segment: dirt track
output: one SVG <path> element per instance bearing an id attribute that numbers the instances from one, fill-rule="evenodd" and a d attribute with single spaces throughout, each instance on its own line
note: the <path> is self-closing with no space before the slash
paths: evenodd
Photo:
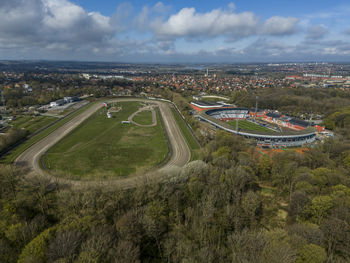
<path id="1" fill-rule="evenodd" d="M 140 127 L 152 127 L 157 125 L 157 122 L 156 113 L 153 107 L 154 106 L 147 106 L 142 108 L 141 108 L 137 111 L 133 113 L 133 114 L 129 116 L 128 120 L 132 123 Z M 133 120 L 134 116 L 135 116 L 139 113 L 146 110 L 151 111 L 152 117 L 152 123 L 148 125 L 139 124 Z"/>
<path id="2" fill-rule="evenodd" d="M 128 188 L 140 184 L 146 183 L 151 180 L 159 178 L 168 169 L 174 167 L 181 167 L 190 161 L 190 151 L 186 142 L 173 116 L 168 103 L 155 100 L 151 102 L 158 105 L 162 116 L 172 149 L 172 155 L 169 161 L 163 166 L 159 168 L 157 172 L 120 179 L 109 181 L 95 182 L 97 181 L 77 181 L 57 178 L 42 170 L 39 165 L 40 157 L 43 154 L 51 147 L 70 132 L 81 123 L 103 106 L 102 102 L 93 105 L 83 112 L 35 144 L 25 151 L 16 159 L 15 164 L 20 164 L 29 168 L 33 172 L 40 175 L 48 177 L 61 183 L 77 186 L 86 186 L 94 184 L 108 185 L 112 184 L 124 188 Z M 141 99 L 133 99 L 121 98 L 117 99 L 109 100 L 109 102 L 128 101 L 138 101 L 147 102 L 147 100 Z"/>

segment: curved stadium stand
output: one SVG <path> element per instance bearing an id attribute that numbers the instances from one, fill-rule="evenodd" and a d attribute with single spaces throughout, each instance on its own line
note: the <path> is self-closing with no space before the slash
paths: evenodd
<path id="1" fill-rule="evenodd" d="M 242 130 L 242 129 L 237 130 L 232 126 L 224 122 L 223 120 L 241 119 L 245 119 L 249 117 L 249 109 L 237 108 L 215 108 L 217 109 L 212 109 L 200 111 L 198 114 L 199 119 L 209 123 L 216 127 L 227 131 L 236 134 L 243 136 L 247 138 L 255 139 L 258 145 L 262 146 L 275 147 L 286 147 L 301 146 L 308 143 L 312 143 L 316 138 L 316 129 L 312 127 L 305 127 L 301 130 L 293 130 L 281 132 L 274 131 L 270 130 L 272 132 L 262 131 Z M 289 121 L 295 122 L 295 124 L 306 125 L 301 120 L 293 119 Z"/>

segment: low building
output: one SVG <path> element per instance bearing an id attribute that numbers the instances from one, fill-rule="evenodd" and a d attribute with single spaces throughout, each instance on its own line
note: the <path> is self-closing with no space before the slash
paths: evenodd
<path id="1" fill-rule="evenodd" d="M 50 102 L 50 107 L 55 107 L 64 105 L 66 103 L 64 99 L 60 99 L 53 102 Z"/>
<path id="2" fill-rule="evenodd" d="M 67 103 L 70 103 L 75 102 L 80 100 L 80 98 L 76 96 L 71 96 L 73 97 L 64 97 L 64 101 Z"/>

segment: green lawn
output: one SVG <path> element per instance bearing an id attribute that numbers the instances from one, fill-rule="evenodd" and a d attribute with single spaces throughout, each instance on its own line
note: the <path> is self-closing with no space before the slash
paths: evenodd
<path id="1" fill-rule="evenodd" d="M 140 112 L 134 116 L 133 121 L 134 121 L 139 124 L 144 125 L 151 125 L 152 123 L 152 112 L 148 110 L 145 110 Z"/>
<path id="2" fill-rule="evenodd" d="M 50 149 L 44 158 L 44 163 L 55 175 L 63 177 L 78 180 L 92 180 L 110 178 L 115 178 L 119 176 L 126 176 L 138 172 L 143 172 L 162 162 L 166 157 L 168 153 L 168 147 L 164 135 L 157 110 L 157 125 L 153 127 L 141 127 L 131 124 L 121 124 L 121 120 L 127 120 L 128 117 L 139 108 L 140 102 L 120 102 L 122 109 L 120 112 L 112 113 L 113 118 L 109 119 L 106 116 L 106 109 L 102 109 L 97 112 L 79 126 L 71 133 Z"/>
<path id="3" fill-rule="evenodd" d="M 41 132 L 30 138 L 20 145 L 11 151 L 11 152 L 4 156 L 2 156 L 0 163 L 10 163 L 14 162 L 17 157 L 27 149 L 43 138 L 45 137 L 55 130 L 81 113 L 89 107 L 95 103 L 91 103 L 89 104 L 84 106 L 65 118 L 63 118 L 59 121 Z"/>
<path id="4" fill-rule="evenodd" d="M 258 131 L 269 132 L 273 132 L 272 130 L 265 127 L 263 127 L 259 125 L 246 120 L 239 120 L 238 123 L 238 128 L 243 130 Z M 226 122 L 229 124 L 235 128 L 236 128 L 236 120 Z"/>
<path id="5" fill-rule="evenodd" d="M 31 134 L 47 126 L 58 118 L 54 117 L 46 116 L 21 116 L 19 117 L 18 117 L 13 121 L 11 123 L 13 126 L 26 129 Z"/>
<path id="6" fill-rule="evenodd" d="M 199 158 L 198 153 L 199 148 L 200 150 L 200 146 L 195 139 L 192 134 L 188 127 L 183 119 L 176 110 L 177 109 L 171 108 L 173 115 L 189 147 L 191 151 L 191 160 L 196 160 Z"/>

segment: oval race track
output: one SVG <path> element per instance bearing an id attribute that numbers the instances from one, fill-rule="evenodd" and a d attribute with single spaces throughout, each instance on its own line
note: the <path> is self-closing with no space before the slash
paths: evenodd
<path id="1" fill-rule="evenodd" d="M 48 177 L 60 183 L 73 185 L 76 186 L 81 186 L 101 184 L 114 185 L 123 188 L 130 188 L 140 184 L 146 183 L 152 180 L 161 177 L 166 170 L 173 167 L 181 167 L 188 163 L 191 156 L 189 148 L 173 116 L 168 103 L 154 100 L 151 101 L 158 105 L 162 116 L 166 132 L 167 132 L 172 150 L 172 154 L 168 162 L 158 169 L 158 172 L 154 173 L 147 173 L 143 175 L 129 177 L 124 179 L 120 179 L 103 181 L 77 181 L 58 178 L 51 175 L 42 169 L 39 164 L 40 158 L 46 151 L 80 124 L 103 106 L 102 102 L 94 104 L 82 113 L 72 119 L 26 150 L 15 160 L 15 164 L 19 164 L 23 165 L 33 173 Z M 109 102 L 128 101 L 137 101 L 148 102 L 150 101 L 145 99 L 125 98 L 120 98 L 118 99 L 109 100 Z"/>

